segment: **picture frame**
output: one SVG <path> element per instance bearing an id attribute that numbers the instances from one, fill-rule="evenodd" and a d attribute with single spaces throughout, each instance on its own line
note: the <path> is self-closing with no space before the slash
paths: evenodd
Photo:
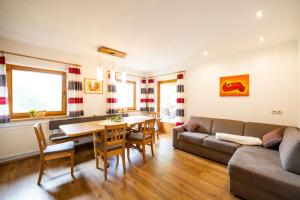
<path id="1" fill-rule="evenodd" d="M 103 80 L 101 81 L 96 80 L 98 79 L 85 78 L 84 81 L 84 93 L 89 94 L 103 94 Z"/>
<path id="2" fill-rule="evenodd" d="M 219 90 L 220 97 L 221 96 L 249 96 L 250 87 L 249 82 L 249 74 L 245 74 L 243 75 L 238 75 L 232 76 L 220 77 Z"/>

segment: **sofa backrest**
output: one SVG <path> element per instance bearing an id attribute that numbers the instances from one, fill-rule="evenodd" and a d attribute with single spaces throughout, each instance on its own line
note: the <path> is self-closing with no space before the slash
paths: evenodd
<path id="1" fill-rule="evenodd" d="M 279 153 L 281 162 L 284 169 L 290 172 L 295 173 L 300 175 L 300 155 L 299 157 L 300 149 L 300 134 L 299 129 L 298 129 L 294 127 L 287 127 L 284 132 L 283 140 L 282 141 L 279 147 Z"/>
<path id="2" fill-rule="evenodd" d="M 245 130 L 244 135 L 247 136 L 257 137 L 261 139 L 267 133 L 275 129 L 280 128 L 285 128 L 285 126 L 278 125 L 272 124 L 259 123 L 253 122 L 245 122 Z"/>
<path id="3" fill-rule="evenodd" d="M 211 134 L 212 133 L 211 129 L 212 130 L 213 119 L 212 118 L 200 117 L 192 116 L 190 119 L 194 122 L 195 122 L 200 125 L 199 126 L 197 132 L 203 133 L 207 133 Z"/>
<path id="4" fill-rule="evenodd" d="M 220 119 L 213 119 L 212 133 L 215 134 L 216 132 L 229 133 L 227 134 L 243 135 L 244 133 L 244 123 L 245 122 L 236 120 Z"/>

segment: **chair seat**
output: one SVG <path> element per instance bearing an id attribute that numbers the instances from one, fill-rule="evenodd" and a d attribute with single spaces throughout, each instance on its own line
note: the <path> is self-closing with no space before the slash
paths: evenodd
<path id="1" fill-rule="evenodd" d="M 95 145 L 97 146 L 95 147 L 101 151 L 106 151 L 104 150 L 109 151 L 113 151 L 118 149 L 122 149 L 122 144 L 120 144 L 110 145 L 105 147 L 104 144 L 105 143 L 98 143 Z"/>
<path id="2" fill-rule="evenodd" d="M 50 141 L 55 143 L 56 142 L 62 141 L 70 138 L 70 137 L 63 133 L 58 133 L 56 134 L 51 134 L 49 137 L 49 139 Z"/>
<path id="3" fill-rule="evenodd" d="M 72 151 L 74 150 L 75 145 L 73 141 L 69 141 L 71 142 L 66 142 L 58 144 L 50 145 L 45 148 L 44 153 L 45 155 L 55 153 L 59 153 L 63 152 Z"/>
<path id="4" fill-rule="evenodd" d="M 139 132 L 135 133 L 133 133 L 128 136 L 127 140 L 141 140 L 142 142 L 143 138 L 143 133 Z M 147 134 L 145 137 L 145 139 L 150 139 L 151 137 L 151 135 Z"/>
<path id="5" fill-rule="evenodd" d="M 178 140 L 184 142 L 197 145 L 202 145 L 205 138 L 209 136 L 208 134 L 196 132 L 180 132 L 178 136 Z"/>

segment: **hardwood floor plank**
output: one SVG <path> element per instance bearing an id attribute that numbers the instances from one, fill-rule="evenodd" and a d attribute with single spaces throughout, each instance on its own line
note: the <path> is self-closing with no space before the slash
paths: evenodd
<path id="1" fill-rule="evenodd" d="M 31 158 L 10 163 L 0 166 L 0 200 L 10 199 L 41 199 L 45 200 L 52 199 L 99 199 L 112 200 L 117 199 L 132 200 L 149 199 L 158 200 L 162 199 L 167 200 L 187 200 L 210 199 L 229 200 L 238 198 L 230 194 L 229 189 L 229 179 L 226 166 L 179 150 L 173 149 L 171 135 L 167 134 L 161 134 L 155 145 L 155 158 L 151 156 L 150 146 L 146 146 L 146 162 L 144 165 L 141 153 L 135 149 L 131 149 L 130 161 L 126 158 L 126 168 L 127 172 L 124 176 L 123 172 L 121 158 L 118 164 L 115 157 L 109 159 L 110 166 L 108 169 L 108 181 L 104 182 L 104 172 L 100 169 L 96 169 L 92 145 L 80 146 L 76 148 L 75 157 L 75 179 L 71 178 L 68 159 L 48 162 L 42 181 L 41 187 L 36 185 L 38 174 L 39 162 L 39 158 Z M 103 162 L 100 162 L 100 168 L 103 168 Z"/>

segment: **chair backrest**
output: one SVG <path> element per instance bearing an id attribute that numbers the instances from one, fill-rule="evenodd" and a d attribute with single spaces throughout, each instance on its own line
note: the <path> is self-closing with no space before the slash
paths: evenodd
<path id="1" fill-rule="evenodd" d="M 154 137 L 155 130 L 154 126 L 155 126 L 156 119 L 154 118 L 149 120 L 144 120 L 146 121 L 142 123 L 142 127 L 143 139 L 145 139 L 147 135 L 150 135 L 152 139 L 153 135 Z"/>
<path id="2" fill-rule="evenodd" d="M 118 125 L 113 125 L 105 126 L 105 130 L 103 134 L 104 146 L 109 146 L 113 145 L 120 144 L 124 145 L 125 148 L 125 142 L 126 136 L 127 124 L 120 124 Z"/>
<path id="3" fill-rule="evenodd" d="M 44 134 L 42 128 L 41 123 L 38 123 L 34 125 L 35 135 L 36 133 L 36 138 L 37 138 L 40 151 L 41 155 L 43 152 L 43 151 L 46 147 L 47 146 Z"/>
<path id="4" fill-rule="evenodd" d="M 150 112 L 148 113 L 149 117 L 155 118 L 155 119 L 159 118 L 159 112 Z"/>

